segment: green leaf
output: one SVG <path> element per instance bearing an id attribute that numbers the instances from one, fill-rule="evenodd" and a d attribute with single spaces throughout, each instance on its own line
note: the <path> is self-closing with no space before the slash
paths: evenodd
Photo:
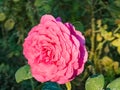
<path id="1" fill-rule="evenodd" d="M 120 47 L 120 38 L 116 39 L 111 42 L 112 45 L 116 47 Z"/>
<path id="2" fill-rule="evenodd" d="M 58 84 L 54 82 L 47 82 L 45 83 L 44 83 L 41 89 L 42 90 L 62 90 L 59 85 L 60 84 Z"/>
<path id="3" fill-rule="evenodd" d="M 24 65 L 23 67 L 19 68 L 15 74 L 15 78 L 17 83 L 22 82 L 20 81 L 26 80 L 32 78 L 32 75 L 31 74 L 29 65 Z"/>
<path id="4" fill-rule="evenodd" d="M 95 50 L 101 50 L 99 49 L 103 48 L 103 46 L 104 42 L 100 42 L 97 46 L 97 49 Z"/>
<path id="5" fill-rule="evenodd" d="M 108 83 L 107 90 L 120 90 L 120 78 L 118 78 L 114 80 L 109 84 Z"/>
<path id="6" fill-rule="evenodd" d="M 89 77 L 86 82 L 85 86 L 85 90 L 102 90 L 104 86 L 104 76 L 102 75 L 95 75 L 90 77 Z"/>

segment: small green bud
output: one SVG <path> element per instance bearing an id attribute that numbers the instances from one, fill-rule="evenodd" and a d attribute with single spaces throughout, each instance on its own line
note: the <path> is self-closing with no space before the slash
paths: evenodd
<path id="1" fill-rule="evenodd" d="M 4 21 L 6 19 L 6 15 L 2 12 L 1 14 L 0 12 L 0 21 Z"/>
<path id="2" fill-rule="evenodd" d="M 8 19 L 4 24 L 4 28 L 9 31 L 9 30 L 13 29 L 14 25 L 15 25 L 15 21 L 12 19 Z"/>

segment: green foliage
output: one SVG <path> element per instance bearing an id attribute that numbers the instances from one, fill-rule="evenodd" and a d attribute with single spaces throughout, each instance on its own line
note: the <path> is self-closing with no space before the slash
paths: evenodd
<path id="1" fill-rule="evenodd" d="M 72 24 L 75 26 L 76 30 L 81 30 L 81 32 L 84 32 L 84 25 L 79 21 L 77 21 Z"/>
<path id="2" fill-rule="evenodd" d="M 103 87 L 104 89 L 104 76 L 102 75 L 95 75 L 90 77 L 89 77 L 86 82 L 85 87 L 86 89 L 84 90 L 104 90 Z M 120 78 L 118 78 L 114 80 L 105 87 L 105 90 L 118 90 L 120 89 L 120 85 L 119 81 L 120 83 Z"/>
<path id="3" fill-rule="evenodd" d="M 2 63 L 0 65 L 0 73 L 6 73 L 6 70 L 7 72 L 10 68 L 9 65 L 4 65 L 6 64 Z"/>
<path id="4" fill-rule="evenodd" d="M 32 78 L 32 75 L 31 74 L 29 65 L 26 65 L 17 70 L 17 72 L 15 74 L 16 82 L 18 83 L 24 80 L 26 80 Z"/>
<path id="5" fill-rule="evenodd" d="M 112 82 L 108 84 L 107 89 L 108 90 L 119 90 L 120 89 L 120 85 L 119 81 L 120 83 L 120 78 L 118 78 L 112 81 Z"/>
<path id="6" fill-rule="evenodd" d="M 110 82 L 111 81 L 115 78 L 116 75 L 120 75 L 119 57 L 119 38 L 120 38 L 119 35 L 120 31 L 119 33 L 120 28 L 119 25 L 119 20 L 114 21 L 116 22 L 114 28 L 115 29 L 109 30 L 111 29 L 110 26 L 105 23 L 103 24 L 102 20 L 98 19 L 100 20 L 97 20 L 92 22 L 92 26 L 91 30 L 95 29 L 94 30 L 93 32 L 92 30 L 92 36 L 90 36 L 91 40 L 90 41 L 92 42 L 91 45 L 92 46 L 90 51 L 91 51 L 89 56 L 90 62 L 94 64 L 92 65 L 88 65 L 88 68 L 89 70 L 92 74 L 97 73 L 101 73 L 105 75 L 106 83 Z M 112 52 L 115 50 L 116 51 L 118 51 L 118 53 L 115 52 L 114 54 L 109 52 Z M 114 49 L 114 50 L 113 51 L 111 50 Z M 117 56 L 114 55 L 116 54 Z M 117 50 L 116 49 L 117 47 Z M 95 54 L 92 54 L 93 53 Z"/>
<path id="7" fill-rule="evenodd" d="M 18 2 L 21 0 L 13 0 L 13 2 L 17 3 Z"/>
<path id="8" fill-rule="evenodd" d="M 86 82 L 85 87 L 86 89 L 84 90 L 102 90 L 104 86 L 104 76 L 102 75 L 96 75 L 89 77 Z"/>

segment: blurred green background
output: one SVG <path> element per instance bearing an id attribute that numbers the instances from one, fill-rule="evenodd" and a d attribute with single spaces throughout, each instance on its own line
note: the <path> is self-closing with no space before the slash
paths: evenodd
<path id="1" fill-rule="evenodd" d="M 38 24 L 42 15 L 47 14 L 51 14 L 55 17 L 61 16 L 60 17 L 62 18 L 63 22 L 70 22 L 75 26 L 77 30 L 79 30 L 85 35 L 86 39 L 86 43 L 87 49 L 89 53 L 89 58 L 87 63 L 86 64 L 85 69 L 82 75 L 76 77 L 76 79 L 72 81 L 72 89 L 75 90 L 84 90 L 84 84 L 86 80 L 90 75 L 102 73 L 105 77 L 105 82 L 106 84 L 110 82 L 114 79 L 120 76 L 120 69 L 119 65 L 120 61 L 120 0 L 0 0 L 0 90 L 32 90 L 31 85 L 31 81 L 29 80 L 24 81 L 18 84 L 15 80 L 15 74 L 16 70 L 27 63 L 27 60 L 23 57 L 22 50 L 22 44 L 24 40 L 24 39 L 29 31 L 34 25 Z M 37 81 L 33 80 L 33 82 L 35 86 L 35 90 L 39 90 L 39 85 L 40 85 Z"/>

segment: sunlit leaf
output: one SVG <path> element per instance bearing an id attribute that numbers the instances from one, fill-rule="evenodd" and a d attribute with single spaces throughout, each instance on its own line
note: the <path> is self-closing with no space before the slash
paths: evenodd
<path id="1" fill-rule="evenodd" d="M 104 32 L 104 34 L 102 34 L 103 38 L 106 40 L 110 41 L 114 39 L 113 35 L 112 37 L 112 32 L 106 32 L 108 31 Z"/>
<path id="2" fill-rule="evenodd" d="M 97 46 L 96 50 L 100 50 L 103 46 L 104 43 L 102 42 L 100 42 Z"/>
<path id="3" fill-rule="evenodd" d="M 120 38 L 120 34 L 118 33 L 114 34 L 115 37 Z"/>
<path id="4" fill-rule="evenodd" d="M 100 40 L 101 42 L 103 38 L 100 34 L 99 32 L 96 37 L 96 40 L 100 42 Z"/>
<path id="5" fill-rule="evenodd" d="M 119 39 L 115 39 L 114 42 L 113 40 L 111 44 L 114 46 L 119 47 L 120 45 L 120 37 Z"/>
<path id="6" fill-rule="evenodd" d="M 110 57 L 106 56 L 104 56 L 101 61 L 102 65 L 105 66 L 110 66 L 113 62 L 113 61 Z"/>
<path id="7" fill-rule="evenodd" d="M 31 74 L 29 65 L 26 65 L 17 70 L 17 72 L 15 74 L 15 78 L 17 83 L 22 82 L 20 81 L 26 80 L 32 78 L 32 75 Z"/>
<path id="8" fill-rule="evenodd" d="M 119 90 L 120 88 L 120 78 L 118 78 L 114 80 L 109 84 L 108 83 L 107 90 Z"/>
<path id="9" fill-rule="evenodd" d="M 90 77 L 89 77 L 86 82 L 85 86 L 85 90 L 102 90 L 104 86 L 104 76 L 102 75 L 95 75 Z"/>

